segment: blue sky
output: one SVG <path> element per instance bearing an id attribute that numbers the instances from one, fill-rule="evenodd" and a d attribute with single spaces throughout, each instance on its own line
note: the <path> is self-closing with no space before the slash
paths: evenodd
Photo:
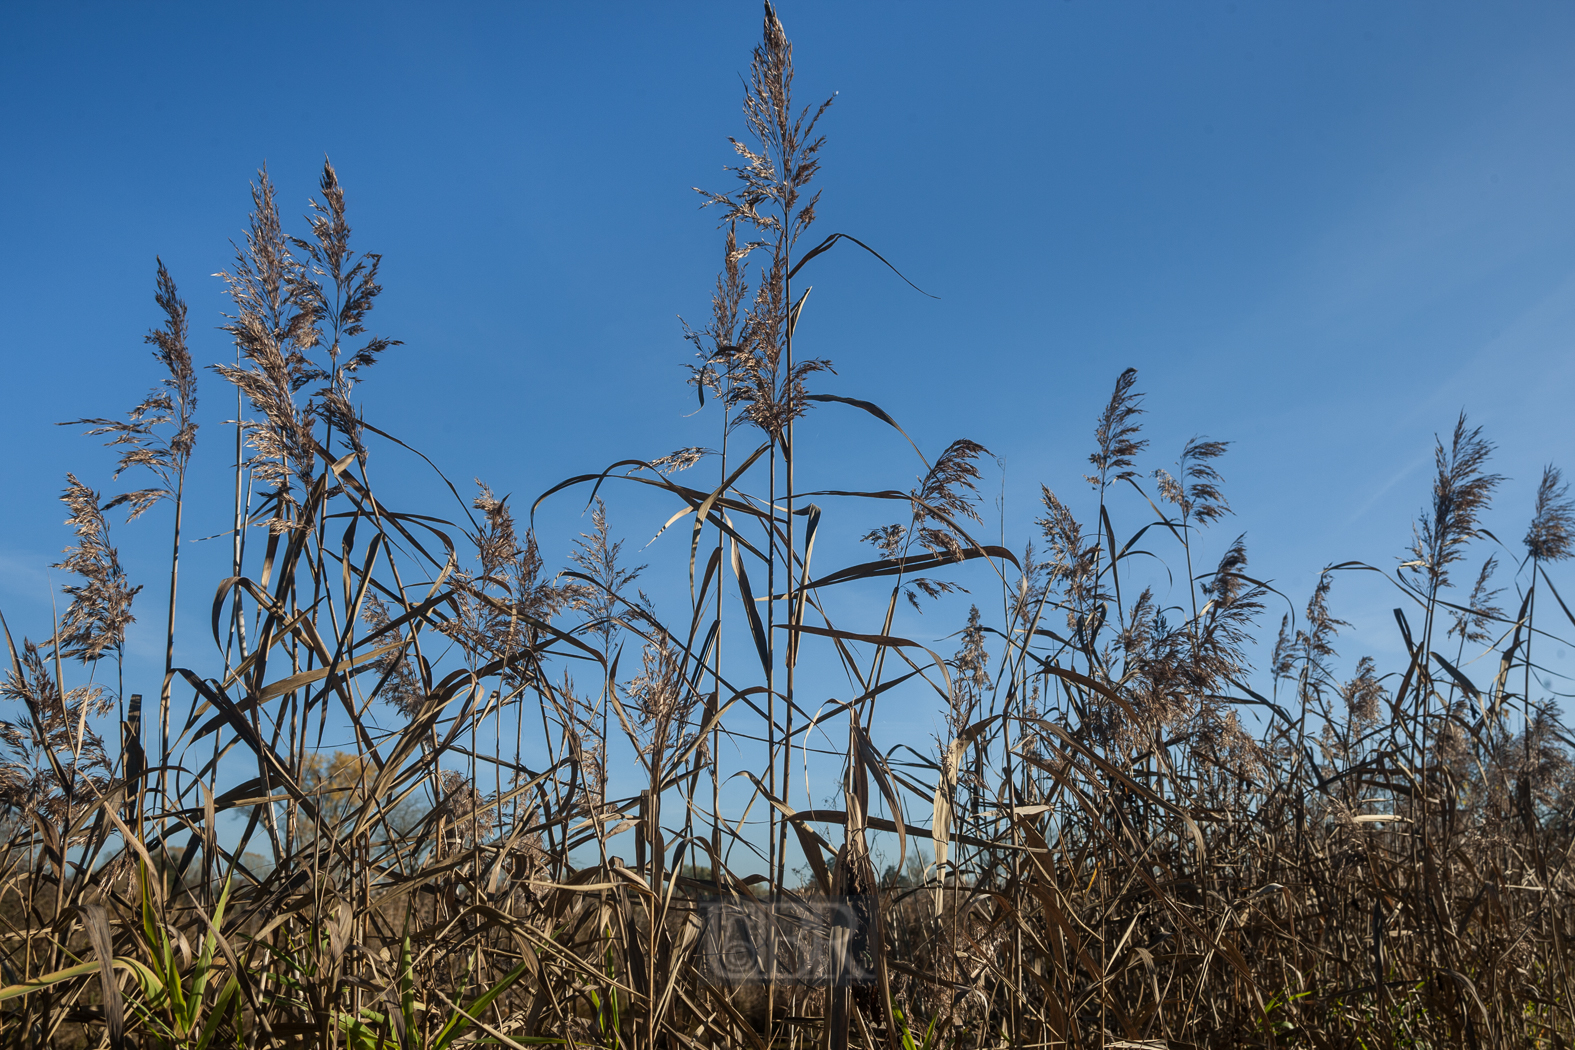
<path id="1" fill-rule="evenodd" d="M 1222 468 L 1236 516 L 1215 527 L 1214 545 L 1246 531 L 1253 568 L 1303 604 L 1321 565 L 1353 558 L 1391 568 L 1427 495 L 1432 440 L 1464 408 L 1499 446 L 1498 469 L 1511 477 L 1487 523 L 1517 552 L 1542 463 L 1573 465 L 1570 342 L 1575 324 L 1575 6 L 1550 3 L 1237 3 L 839 4 L 788 2 L 780 10 L 796 48 L 800 100 L 830 96 L 819 231 L 846 231 L 873 245 L 937 299 L 924 299 L 858 253 L 832 253 L 816 263 L 799 346 L 837 367 L 820 388 L 881 402 L 930 452 L 966 435 L 1002 458 L 986 488 L 1004 494 L 1010 543 L 1030 539 L 1039 483 L 1080 499 L 1094 416 L 1121 368 L 1139 367 L 1153 469 L 1196 433 L 1234 442 Z M 46 633 L 52 580 L 42 569 L 69 540 L 56 499 L 68 469 L 108 489 L 110 453 L 52 423 L 125 410 L 158 378 L 140 336 L 153 324 L 154 255 L 163 256 L 192 309 L 193 353 L 202 364 L 228 359 L 219 270 L 247 222 L 249 179 L 266 162 L 288 215 L 303 214 L 325 153 L 346 185 L 359 248 L 385 254 L 375 331 L 402 340 L 361 387 L 368 416 L 422 449 L 459 481 L 478 475 L 523 503 L 563 476 L 714 440 L 714 421 L 694 409 L 678 315 L 703 320 L 721 241 L 690 187 L 725 187 L 741 86 L 760 16 L 752 2 L 680 5 L 6 5 L 0 12 L 0 349 L 6 363 L 0 605 L 18 633 Z M 804 467 L 834 484 L 910 485 L 917 465 L 873 425 L 825 410 L 809 425 Z M 1350 580 L 1335 589 L 1349 656 L 1398 651 L 1382 585 Z M 197 476 L 223 492 L 234 399 L 205 377 Z M 156 580 L 163 528 L 120 529 L 133 568 Z M 638 500 L 614 506 L 614 524 L 640 546 L 666 513 Z M 543 519 L 543 553 L 560 562 L 582 523 L 568 505 Z M 908 627 L 931 641 L 954 632 L 966 607 L 949 604 Z M 181 614 L 199 648 L 211 592 L 193 583 Z M 384 475 L 410 501 L 439 499 L 432 485 L 401 468 Z M 188 524 L 191 536 L 223 529 L 223 497 Z M 157 632 L 139 627 L 132 659 L 157 667 Z M 917 710 L 897 722 L 927 737 L 936 719 Z M 837 523 L 849 550 L 859 522 Z"/>

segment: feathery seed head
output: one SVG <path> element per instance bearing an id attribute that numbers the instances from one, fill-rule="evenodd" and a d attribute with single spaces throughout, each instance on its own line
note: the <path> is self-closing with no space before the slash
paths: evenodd
<path id="1" fill-rule="evenodd" d="M 1138 369 L 1128 368 L 1119 376 L 1111 397 L 1099 416 L 1095 434 L 1097 449 L 1089 458 L 1097 473 L 1086 478 L 1096 487 L 1102 488 L 1114 480 L 1125 480 L 1136 477 L 1135 458 L 1147 445 L 1147 441 L 1136 437 L 1141 428 L 1135 419 L 1145 411 L 1141 406 L 1143 395 L 1134 391 Z"/>
<path id="2" fill-rule="evenodd" d="M 1561 471 L 1556 466 L 1546 465 L 1538 487 L 1534 516 L 1524 540 L 1528 552 L 1534 560 L 1551 562 L 1563 560 L 1569 557 L 1575 544 L 1575 501 L 1568 496 L 1568 483 L 1563 480 Z"/>

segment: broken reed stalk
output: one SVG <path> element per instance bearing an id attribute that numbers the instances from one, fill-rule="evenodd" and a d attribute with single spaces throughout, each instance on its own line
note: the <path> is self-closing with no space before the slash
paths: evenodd
<path id="1" fill-rule="evenodd" d="M 1088 521 L 1046 487 L 1031 543 L 979 542 L 979 444 L 960 440 L 920 463 L 917 487 L 849 495 L 842 478 L 825 478 L 828 508 L 806 503 L 793 438 L 811 402 L 897 424 L 861 392 L 809 391 L 826 364 L 795 351 L 804 267 L 848 237 L 797 245 L 812 220 L 820 112 L 793 108 L 787 36 L 770 8 L 745 99 L 749 130 L 734 192 L 707 198 L 724 209 L 724 263 L 692 378 L 721 424 L 716 483 L 688 484 L 701 449 L 570 477 L 541 498 L 589 494 L 592 526 L 550 571 L 527 517 L 484 486 L 447 521 L 380 502 L 371 470 L 400 448 L 356 414 L 352 387 L 392 342 L 367 333 L 379 257 L 352 253 L 343 191 L 326 165 L 306 238 L 287 237 L 265 172 L 230 282 L 236 359 L 216 370 L 244 401 L 233 575 L 216 586 L 213 662 L 168 669 L 158 732 L 172 741 L 157 776 L 139 758 L 136 704 L 122 718 L 123 755 L 109 755 L 97 733 L 119 695 L 72 681 L 120 645 L 133 598 L 96 491 L 72 479 L 74 605 L 43 645 L 10 636 L 0 763 L 0 917 L 7 929 L 0 1037 L 14 1045 L 441 1047 L 484 1038 L 506 1045 L 833 1047 L 1563 1045 L 1575 1036 L 1570 959 L 1575 790 L 1568 738 L 1532 664 L 1531 640 L 1570 618 L 1549 570 L 1570 554 L 1575 514 L 1556 468 L 1543 474 L 1512 610 L 1494 605 L 1488 443 L 1463 418 L 1439 448 L 1434 490 L 1408 561 L 1391 574 L 1406 659 L 1386 676 L 1366 657 L 1346 676 L 1328 596 L 1349 562 L 1324 571 L 1302 615 L 1285 619 L 1260 693 L 1248 655 L 1269 591 L 1250 575 L 1244 539 L 1214 541 L 1225 515 L 1220 442 L 1188 442 L 1170 472 L 1143 467 L 1142 397 L 1129 370 L 1096 417 Z M 139 513 L 171 495 L 177 530 L 197 394 L 173 281 L 159 269 L 167 400 L 105 426 L 166 483 L 116 499 Z M 807 942 L 785 926 L 765 928 L 764 984 L 732 981 L 716 937 L 766 898 L 778 917 L 834 897 L 848 985 L 785 973 Z M 666 542 L 688 549 L 688 605 L 667 616 L 638 589 L 613 527 L 618 485 L 657 489 L 676 505 Z M 811 753 L 799 666 L 842 667 L 847 689 L 816 720 L 847 719 L 836 810 L 791 806 L 793 752 Z M 971 609 L 952 657 L 895 634 L 903 601 L 918 607 L 993 576 L 1003 587 L 999 620 Z M 927 697 L 946 711 L 936 748 L 888 738 L 877 708 Z M 811 564 L 860 509 L 899 506 L 901 519 L 864 535 L 876 550 L 838 568 Z M 877 587 L 886 607 L 875 623 L 840 623 L 837 588 Z M 1171 537 L 1187 595 L 1136 553 L 1142 537 Z M 1475 558 L 1477 584 L 1458 601 L 1450 574 Z M 1440 615 L 1460 637 L 1451 662 L 1435 642 Z M 581 696 L 569 672 L 589 662 L 599 683 Z M 927 838 L 934 864 L 901 862 Z"/>

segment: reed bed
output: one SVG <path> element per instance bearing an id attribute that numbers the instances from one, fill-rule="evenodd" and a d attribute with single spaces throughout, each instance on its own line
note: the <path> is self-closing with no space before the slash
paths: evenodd
<path id="1" fill-rule="evenodd" d="M 1196 439 L 1156 470 L 1140 427 L 1144 401 L 1130 369 L 1095 414 L 1087 494 L 1044 493 L 1016 548 L 981 543 L 979 444 L 963 439 L 926 456 L 866 391 L 838 394 L 827 363 L 794 342 L 807 267 L 827 251 L 875 251 L 843 233 L 813 234 L 823 114 L 793 100 L 792 48 L 770 6 L 748 76 L 733 187 L 703 195 L 725 238 L 710 321 L 692 330 L 694 391 L 716 419 L 716 446 L 572 475 L 525 509 L 480 486 L 459 515 L 402 511 L 375 496 L 374 465 L 404 446 L 358 412 L 354 388 L 397 343 L 371 333 L 380 256 L 354 251 L 338 176 L 326 165 L 303 237 L 288 235 L 265 172 L 227 283 L 236 356 L 204 379 L 234 388 L 244 420 L 231 450 L 199 441 L 186 309 L 162 264 L 157 277 L 159 387 L 123 417 L 81 420 L 146 487 L 111 497 L 69 477 L 68 607 L 38 642 L 7 630 L 0 905 L 5 939 L 0 1034 L 14 1046 L 418 1048 L 467 1045 L 638 1047 L 1562 1047 L 1574 1039 L 1571 746 L 1536 660 L 1575 619 L 1554 581 L 1575 540 L 1575 510 L 1557 468 L 1547 468 L 1523 544 L 1498 544 L 1480 525 L 1498 484 L 1487 439 L 1463 417 L 1438 443 L 1434 486 L 1405 560 L 1391 572 L 1351 561 L 1327 568 L 1300 616 L 1282 621 L 1268 667 L 1252 668 L 1270 588 L 1251 574 L 1244 541 L 1224 539 L 1223 442 Z M 211 589 L 211 658 L 197 669 L 174 663 L 187 467 L 195 454 L 234 455 L 233 491 L 201 494 L 233 510 L 231 572 Z M 795 471 L 795 435 L 825 412 L 865 412 L 892 429 L 894 477 L 920 473 L 916 486 L 852 492 Z M 1331 585 L 1353 571 L 1386 576 L 1407 658 L 1392 668 L 1340 659 Z M 685 585 L 679 614 L 660 615 L 610 522 L 628 485 L 671 502 L 661 546 Z M 168 589 L 156 596 L 131 582 L 110 530 L 119 510 L 171 531 Z M 966 582 L 972 606 L 950 656 L 895 633 L 900 607 L 952 596 Z M 162 598 L 167 667 L 156 689 L 123 681 L 125 627 Z M 529 522 L 544 501 L 585 501 L 590 523 L 554 569 Z M 832 800 L 796 809 L 810 733 L 837 741 Z M 878 710 L 894 701 L 943 711 L 944 740 L 886 740 Z M 743 978 L 714 964 L 724 917 L 766 915 Z M 864 561 L 826 566 L 814 549 L 866 508 L 879 515 Z M 880 622 L 842 622 L 840 594 L 871 595 Z M 827 916 L 826 953 L 793 939 Z M 834 673 L 847 684 L 836 699 L 804 688 Z M 337 754 L 319 745 L 329 729 L 356 742 Z"/>

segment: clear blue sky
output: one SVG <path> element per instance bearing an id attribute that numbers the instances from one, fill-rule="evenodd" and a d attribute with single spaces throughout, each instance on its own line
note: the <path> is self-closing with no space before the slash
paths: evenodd
<path id="1" fill-rule="evenodd" d="M 1236 512 L 1213 542 L 1246 530 L 1254 568 L 1303 602 L 1321 565 L 1352 558 L 1391 567 L 1427 494 L 1431 441 L 1464 407 L 1500 447 L 1497 467 L 1512 478 L 1487 524 L 1517 548 L 1543 461 L 1575 466 L 1571 341 L 1575 331 L 1575 6 L 1558 3 L 1215 3 L 855 4 L 784 1 L 780 12 L 795 43 L 801 101 L 839 93 L 828 118 L 820 231 L 848 231 L 876 247 L 939 300 L 924 299 L 856 253 L 817 262 L 799 346 L 836 364 L 821 388 L 881 402 L 930 450 L 967 435 L 1002 457 L 1011 543 L 1027 540 L 1039 482 L 1080 498 L 1094 414 L 1122 367 L 1139 367 L 1155 468 L 1198 432 L 1236 443 L 1222 467 Z M 703 319 L 720 241 L 690 187 L 722 185 L 759 8 L 743 2 L 681 5 L 11 4 L 0 8 L 0 338 L 6 374 L 0 603 L 17 632 L 47 632 L 50 563 L 68 540 L 57 498 L 65 470 L 108 488 L 109 453 L 51 423 L 123 411 L 158 377 L 140 337 L 153 323 L 154 255 L 162 255 L 192 308 L 193 352 L 202 364 L 230 358 L 217 279 L 247 219 L 247 183 L 266 161 L 288 216 L 303 213 L 325 153 L 345 182 L 358 246 L 386 256 L 374 330 L 403 340 L 362 386 L 368 416 L 421 448 L 459 480 L 478 475 L 524 502 L 562 476 L 715 438 L 683 380 L 679 315 Z M 909 485 L 915 468 L 879 430 L 828 411 L 811 425 L 805 465 L 841 480 Z M 1334 601 L 1361 636 L 1347 652 L 1396 650 L 1382 590 L 1342 580 Z M 234 400 L 205 375 L 198 475 L 223 488 Z M 120 529 L 135 570 L 156 581 L 163 529 Z M 543 528 L 544 554 L 561 562 L 580 523 L 568 507 Z M 195 647 L 206 634 L 208 585 L 191 586 L 181 615 Z M 629 504 L 614 521 L 640 545 L 657 524 L 655 508 Z M 190 536 L 223 529 L 225 496 L 191 512 Z M 154 668 L 160 649 L 150 605 L 132 655 Z M 935 639 L 960 625 L 953 605 L 910 628 Z"/>

